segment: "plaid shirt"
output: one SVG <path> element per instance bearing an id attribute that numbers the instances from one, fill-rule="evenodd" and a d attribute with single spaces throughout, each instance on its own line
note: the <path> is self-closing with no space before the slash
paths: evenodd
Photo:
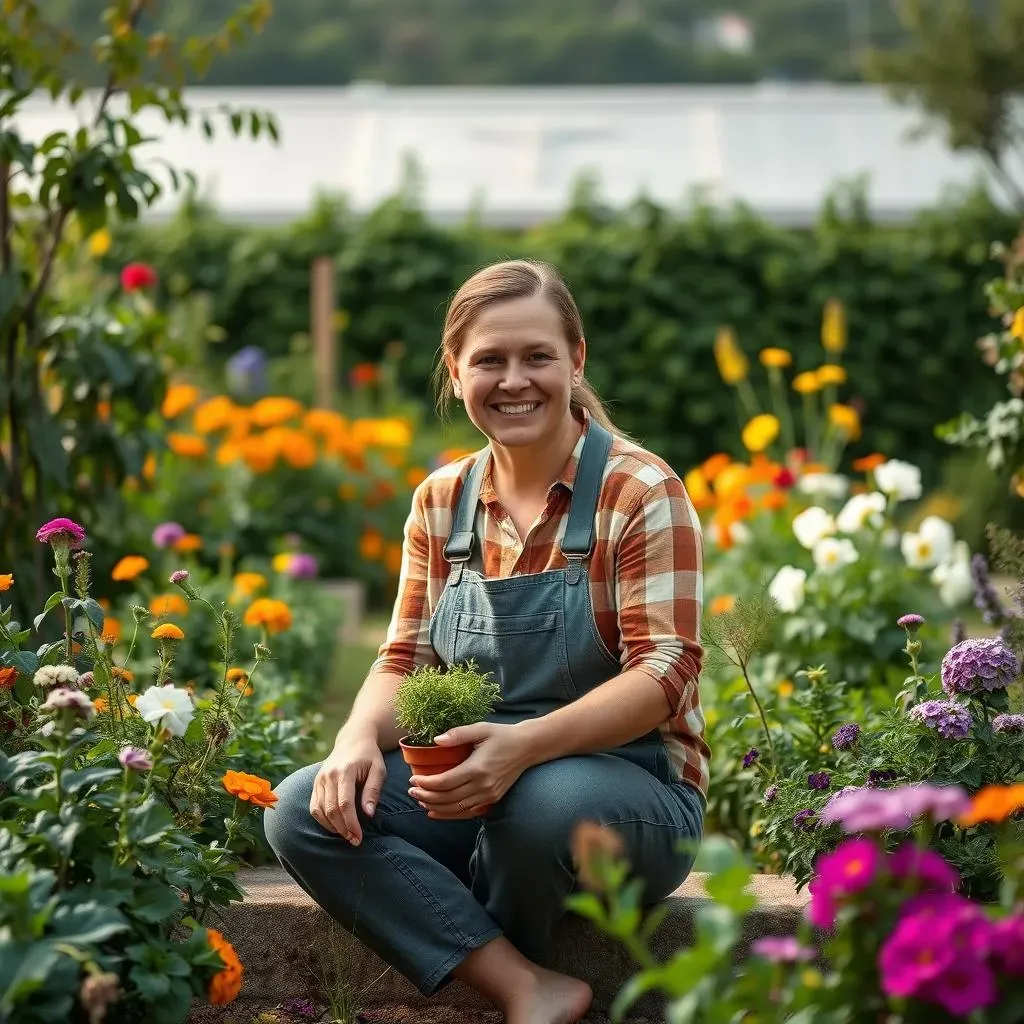
<path id="1" fill-rule="evenodd" d="M 633 443 L 615 435 L 604 474 L 597 512 L 595 546 L 588 564 L 592 603 L 598 630 L 609 651 L 618 652 L 622 671 L 640 670 L 660 682 L 672 711 L 661 727 L 668 753 L 681 779 L 707 794 L 710 751 L 704 739 L 705 724 L 697 685 L 703 655 L 698 636 L 702 602 L 702 544 L 699 520 L 680 479 L 661 459 Z M 398 594 L 389 631 L 373 669 L 404 675 L 423 665 L 439 663 L 427 634 L 430 620 L 451 570 L 443 554 L 457 502 L 475 457 L 467 457 L 439 468 L 417 487 L 406 527 Z M 565 529 L 584 433 L 549 493 L 543 511 L 522 542 L 495 492 L 489 466 L 484 476 L 474 527 L 478 541 L 470 565 L 486 578 L 502 578 L 566 567 L 558 545 Z"/>

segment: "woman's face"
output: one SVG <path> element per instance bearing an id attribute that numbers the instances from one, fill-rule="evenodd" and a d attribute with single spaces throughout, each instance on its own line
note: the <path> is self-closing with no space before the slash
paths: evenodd
<path id="1" fill-rule="evenodd" d="M 472 422 L 492 441 L 507 447 L 530 446 L 558 436 L 569 413 L 570 394 L 574 379 L 582 375 L 586 349 L 582 338 L 575 353 L 570 349 L 556 308 L 541 295 L 498 302 L 486 308 L 469 330 L 457 360 L 448 359 L 448 369 Z"/>

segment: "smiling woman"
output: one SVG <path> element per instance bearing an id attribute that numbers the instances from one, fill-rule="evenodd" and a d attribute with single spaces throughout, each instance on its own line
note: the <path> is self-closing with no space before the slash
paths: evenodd
<path id="1" fill-rule="evenodd" d="M 616 828 L 650 903 L 668 895 L 687 876 L 695 854 L 680 843 L 701 837 L 709 759 L 699 695 L 702 558 L 698 520 L 680 479 L 663 461 L 617 432 L 584 376 L 586 346 L 580 314 L 564 282 L 549 266 L 515 260 L 485 268 L 462 285 L 447 314 L 438 376 L 442 403 L 456 397 L 489 444 L 479 452 L 438 469 L 417 487 L 406 529 L 399 591 L 389 632 L 329 756 L 280 783 L 278 804 L 264 819 L 269 841 L 285 867 L 332 915 L 360 936 L 428 995 L 455 976 L 490 998 L 512 1024 L 566 1024 L 585 1015 L 592 997 L 586 983 L 538 967 L 573 884 L 572 831 L 592 819 Z M 485 722 L 451 729 L 434 739 L 438 746 L 473 746 L 463 763 L 434 776 L 411 775 L 399 752 L 394 698 L 404 678 L 427 664 L 445 671 L 472 662 L 500 686 L 501 701 Z"/>

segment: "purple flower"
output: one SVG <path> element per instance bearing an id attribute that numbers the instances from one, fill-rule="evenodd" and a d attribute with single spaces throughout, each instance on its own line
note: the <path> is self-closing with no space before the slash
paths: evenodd
<path id="1" fill-rule="evenodd" d="M 794 815 L 792 823 L 794 828 L 802 830 L 809 831 L 815 827 L 812 820 L 816 817 L 813 809 L 804 809 Z"/>
<path id="2" fill-rule="evenodd" d="M 992 721 L 992 728 L 994 732 L 1003 733 L 1020 733 L 1024 732 L 1024 714 L 1004 713 L 994 717 Z"/>
<path id="3" fill-rule="evenodd" d="M 970 711 L 963 705 L 955 701 L 941 700 L 929 700 L 910 708 L 909 717 L 929 728 L 937 730 L 942 737 L 955 740 L 967 738 L 972 722 Z"/>
<path id="4" fill-rule="evenodd" d="M 170 521 L 158 524 L 153 530 L 151 539 L 154 546 L 160 549 L 165 549 L 170 547 L 187 534 L 185 528 L 176 522 Z"/>
<path id="5" fill-rule="evenodd" d="M 44 543 L 56 543 L 74 547 L 84 541 L 86 534 L 85 528 L 68 518 L 60 517 L 49 521 L 39 528 L 36 534 L 37 541 Z"/>
<path id="6" fill-rule="evenodd" d="M 282 1008 L 285 1012 L 303 1019 L 313 1020 L 319 1015 L 312 1001 L 306 998 L 294 997 L 290 997 L 283 1002 Z"/>
<path id="7" fill-rule="evenodd" d="M 869 787 L 877 787 L 889 782 L 897 781 L 898 775 L 895 771 L 884 769 L 871 769 L 868 773 L 866 784 Z"/>
<path id="8" fill-rule="evenodd" d="M 779 786 L 776 784 L 771 784 L 765 791 L 763 795 L 763 801 L 766 805 L 772 803 L 777 798 L 779 791 Z"/>
<path id="9" fill-rule="evenodd" d="M 963 641 L 967 638 L 966 628 L 963 620 L 958 618 L 952 623 L 950 634 L 950 641 L 951 645 L 955 646 Z"/>
<path id="10" fill-rule="evenodd" d="M 912 842 L 907 842 L 902 845 L 888 858 L 887 865 L 890 874 L 896 879 L 911 879 L 918 882 L 923 889 L 942 892 L 954 892 L 960 883 L 960 873 L 940 855 L 932 850 L 920 847 Z"/>
<path id="11" fill-rule="evenodd" d="M 122 766 L 131 771 L 143 772 L 150 771 L 153 766 L 153 762 L 148 752 L 144 749 L 130 745 L 123 748 L 118 755 L 118 759 Z"/>
<path id="12" fill-rule="evenodd" d="M 1016 679 L 1020 671 L 1018 660 L 1002 639 L 989 637 L 964 640 L 948 651 L 942 662 L 941 671 L 942 685 L 947 694 L 971 694 L 978 690 L 991 691 L 1004 688 Z"/>
<path id="13" fill-rule="evenodd" d="M 935 820 L 945 820 L 966 811 L 970 801 L 965 791 L 957 787 L 938 787 L 925 784 L 914 784 L 887 790 L 864 788 L 838 794 L 830 800 L 821 813 L 821 820 L 828 823 L 840 822 L 848 833 L 886 830 L 907 830 L 918 816 L 928 814 Z"/>
<path id="14" fill-rule="evenodd" d="M 989 566 L 983 554 L 977 553 L 972 556 L 970 564 L 970 572 L 974 590 L 974 604 L 983 614 L 983 620 L 986 624 L 991 625 L 1001 622 L 1008 617 L 1002 602 L 989 576 Z"/>
<path id="15" fill-rule="evenodd" d="M 860 736 L 861 728 L 858 723 L 853 722 L 842 725 L 832 736 L 832 744 L 835 750 L 840 751 L 844 751 L 852 748 L 857 742 Z"/>
<path id="16" fill-rule="evenodd" d="M 756 955 L 766 960 L 777 963 L 806 961 L 813 960 L 816 954 L 814 949 L 804 945 L 794 936 L 768 936 L 755 940 L 751 945 L 751 952 Z"/>
<path id="17" fill-rule="evenodd" d="M 90 719 L 95 712 L 93 702 L 86 694 L 79 690 L 66 687 L 55 687 L 49 694 L 46 701 L 40 707 L 52 711 L 70 710 L 75 712 L 75 716 L 86 720 Z"/>
<path id="18" fill-rule="evenodd" d="M 742 760 L 742 768 L 749 768 L 760 756 L 759 748 L 751 748 L 744 756 Z"/>
<path id="19" fill-rule="evenodd" d="M 180 569 L 173 572 L 169 578 L 171 583 L 179 585 L 188 579 L 190 574 L 187 570 Z"/>
<path id="20" fill-rule="evenodd" d="M 831 777 L 829 773 L 824 771 L 809 774 L 807 780 L 807 784 L 809 788 L 816 790 L 827 790 L 831 784 Z"/>
<path id="21" fill-rule="evenodd" d="M 306 579 L 315 578 L 318 573 L 318 561 L 313 555 L 301 552 L 292 554 L 289 558 L 286 573 L 291 577 L 297 579 Z"/>
<path id="22" fill-rule="evenodd" d="M 225 368 L 229 386 L 236 392 L 251 397 L 261 394 L 266 388 L 267 357 L 261 348 L 250 345 L 241 349 L 227 361 Z"/>
<path id="23" fill-rule="evenodd" d="M 909 613 L 901 616 L 897 621 L 898 626 L 910 632 L 916 632 L 925 621 L 924 617 L 915 613 Z"/>

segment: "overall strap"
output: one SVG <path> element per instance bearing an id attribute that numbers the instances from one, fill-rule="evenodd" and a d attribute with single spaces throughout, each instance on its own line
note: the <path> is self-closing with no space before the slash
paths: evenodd
<path id="1" fill-rule="evenodd" d="M 582 560 L 590 555 L 594 544 L 594 525 L 603 477 L 613 439 L 611 434 L 597 422 L 591 420 L 576 474 L 567 525 L 561 544 L 562 553 L 566 556 L 570 566 L 568 581 L 574 585 L 579 579 Z"/>
<path id="2" fill-rule="evenodd" d="M 476 511 L 484 473 L 490 456 L 489 450 L 485 450 L 478 455 L 465 482 L 453 519 L 452 528 L 443 550 L 445 559 L 452 563 L 466 563 L 471 558 L 474 542 L 474 528 Z"/>

